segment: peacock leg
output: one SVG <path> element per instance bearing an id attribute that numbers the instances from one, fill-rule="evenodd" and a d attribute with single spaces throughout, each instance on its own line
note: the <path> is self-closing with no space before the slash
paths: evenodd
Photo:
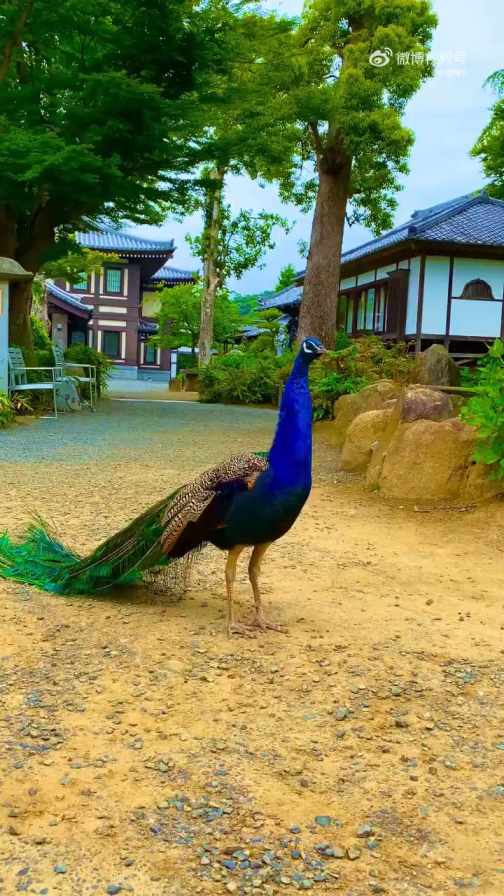
<path id="1" fill-rule="evenodd" d="M 244 549 L 244 546 L 238 545 L 229 551 L 225 569 L 225 573 L 228 605 L 228 618 L 227 629 L 228 635 L 237 634 L 251 637 L 250 629 L 245 625 L 235 620 L 233 601 L 237 562 L 240 555 Z"/>
<path id="2" fill-rule="evenodd" d="M 259 577 L 261 564 L 263 557 L 271 542 L 267 542 L 254 547 L 249 564 L 249 578 L 252 586 L 255 604 L 255 615 L 252 623 L 252 627 L 257 628 L 263 631 L 272 630 L 282 632 L 286 632 L 286 628 L 282 625 L 271 622 L 266 619 L 264 615 L 259 584 Z"/>

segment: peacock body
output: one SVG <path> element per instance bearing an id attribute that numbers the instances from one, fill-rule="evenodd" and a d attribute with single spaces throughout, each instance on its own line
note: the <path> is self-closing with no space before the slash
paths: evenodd
<path id="1" fill-rule="evenodd" d="M 242 454 L 212 468 L 159 502 L 99 546 L 87 557 L 80 557 L 52 535 L 43 522 L 30 526 L 22 543 L 13 542 L 6 533 L 0 536 L 0 577 L 36 586 L 57 594 L 98 594 L 113 586 L 135 582 L 151 570 L 165 566 L 189 554 L 208 542 L 229 552 L 226 573 L 230 611 L 229 631 L 243 629 L 234 620 L 232 610 L 233 583 L 238 555 L 247 545 L 254 548 L 249 571 L 256 601 L 256 620 L 266 627 L 261 608 L 257 580 L 260 561 L 267 546 L 287 532 L 295 521 L 310 493 L 312 456 L 312 409 L 308 381 L 308 365 L 324 350 L 317 339 L 304 340 L 283 393 L 274 441 L 268 454 Z"/>

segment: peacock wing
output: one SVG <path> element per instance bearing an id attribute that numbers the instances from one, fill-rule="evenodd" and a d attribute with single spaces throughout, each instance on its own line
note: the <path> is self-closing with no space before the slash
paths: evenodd
<path id="1" fill-rule="evenodd" d="M 252 488 L 257 477 L 268 468 L 267 455 L 258 453 L 236 455 L 206 471 L 196 479 L 181 488 L 168 505 L 162 518 L 163 532 L 161 536 L 162 551 L 166 555 L 170 555 L 181 538 L 189 524 L 198 522 L 205 511 L 217 497 L 234 485 L 238 488 Z"/>

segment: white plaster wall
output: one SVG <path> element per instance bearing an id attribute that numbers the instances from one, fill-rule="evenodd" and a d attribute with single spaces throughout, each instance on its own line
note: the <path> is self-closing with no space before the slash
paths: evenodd
<path id="1" fill-rule="evenodd" d="M 487 337 L 496 337 L 500 335 L 501 329 L 501 320 L 503 303 L 499 301 L 490 301 L 454 299 L 451 306 L 450 327 L 450 335 L 456 336 Z"/>
<path id="2" fill-rule="evenodd" d="M 375 277 L 375 273 L 374 269 L 366 272 L 358 275 L 357 282 L 357 286 L 362 284 L 367 283 L 374 281 Z"/>
<path id="3" fill-rule="evenodd" d="M 409 268 L 409 259 L 404 259 L 400 261 L 399 260 L 398 266 L 400 269 Z"/>
<path id="4" fill-rule="evenodd" d="M 482 279 L 488 282 L 492 288 L 494 298 L 499 299 L 503 298 L 504 292 L 504 261 L 488 259 L 455 258 L 454 265 L 452 291 L 452 296 L 460 296 L 466 283 L 475 279 Z"/>
<path id="5" fill-rule="evenodd" d="M 407 309 L 406 324 L 406 334 L 411 335 L 416 333 L 416 329 L 418 302 L 419 276 L 420 272 L 420 258 L 416 257 L 411 259 L 409 280 L 408 285 Z"/>
<path id="6" fill-rule="evenodd" d="M 425 273 L 423 295 L 423 307 L 421 333 L 429 334 L 444 334 L 446 329 L 446 323 L 450 261 L 449 257 L 428 256 L 425 261 Z"/>

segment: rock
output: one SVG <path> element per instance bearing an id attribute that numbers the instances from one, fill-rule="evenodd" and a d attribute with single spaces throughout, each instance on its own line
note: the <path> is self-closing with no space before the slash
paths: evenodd
<path id="1" fill-rule="evenodd" d="M 374 444 L 381 440 L 389 425 L 394 411 L 390 409 L 366 411 L 355 418 L 348 427 L 341 457 L 341 468 L 348 472 L 362 472 L 366 470 L 371 459 Z"/>
<path id="2" fill-rule="evenodd" d="M 338 448 L 344 444 L 348 428 L 355 418 L 365 412 L 373 410 L 382 410 L 387 402 L 400 396 L 401 386 L 389 380 L 382 380 L 367 387 L 354 394 L 341 396 L 335 404 L 335 414 L 331 432 L 331 440 Z"/>
<path id="3" fill-rule="evenodd" d="M 425 351 L 420 354 L 418 358 L 418 374 L 419 382 L 426 385 L 458 386 L 460 381 L 460 373 L 458 368 L 445 347 L 441 345 L 432 345 Z"/>
<path id="4" fill-rule="evenodd" d="M 419 386 L 405 388 L 400 398 L 398 408 L 400 422 L 413 422 L 420 419 L 441 421 L 453 417 L 453 409 L 451 398 L 443 392 Z"/>
<path id="5" fill-rule="evenodd" d="M 346 707 L 340 707 L 335 710 L 334 716 L 337 721 L 342 721 L 348 718 L 349 714 L 349 709 Z"/>
<path id="6" fill-rule="evenodd" d="M 350 861 L 354 861 L 361 857 L 361 850 L 357 847 L 352 846 L 348 848 L 346 852 L 347 856 L 347 857 Z"/>
<path id="7" fill-rule="evenodd" d="M 356 835 L 360 839 L 366 839 L 374 834 L 374 830 L 373 826 L 369 823 L 364 823 L 357 828 Z"/>
<path id="8" fill-rule="evenodd" d="M 316 824 L 322 827 L 327 827 L 331 824 L 332 820 L 333 819 L 329 816 L 316 816 L 314 820 Z"/>
<path id="9" fill-rule="evenodd" d="M 491 478 L 491 468 L 487 465 L 476 463 L 470 463 L 466 473 L 466 477 L 461 490 L 461 499 L 465 502 L 471 503 L 481 501 L 488 500 L 499 495 L 504 494 L 504 479 L 495 479 Z"/>
<path id="10" fill-rule="evenodd" d="M 472 427 L 455 418 L 440 422 L 424 420 L 401 424 L 396 431 L 385 453 L 379 480 L 380 491 L 385 497 L 416 502 L 447 500 L 459 498 L 474 446 L 475 434 Z"/>
<path id="11" fill-rule="evenodd" d="M 67 872 L 67 866 L 63 864 L 55 864 L 53 868 L 54 873 L 59 874 L 66 874 Z"/>
<path id="12" fill-rule="evenodd" d="M 226 884 L 226 891 L 229 893 L 237 893 L 238 891 L 238 885 L 234 881 L 230 881 L 230 882 Z"/>
<path id="13" fill-rule="evenodd" d="M 122 885 L 117 883 L 110 883 L 106 888 L 106 893 L 110 896 L 117 896 L 123 889 Z"/>

